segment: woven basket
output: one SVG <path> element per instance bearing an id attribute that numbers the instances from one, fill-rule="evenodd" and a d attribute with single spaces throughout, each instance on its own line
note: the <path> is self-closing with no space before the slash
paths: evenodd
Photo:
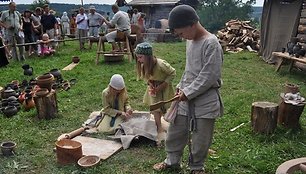
<path id="1" fill-rule="evenodd" d="M 64 165 L 73 163 L 77 163 L 78 160 L 83 156 L 82 149 L 82 144 L 79 142 L 73 140 L 67 139 L 62 139 L 62 140 L 55 142 L 56 146 L 57 162 L 60 164 Z"/>

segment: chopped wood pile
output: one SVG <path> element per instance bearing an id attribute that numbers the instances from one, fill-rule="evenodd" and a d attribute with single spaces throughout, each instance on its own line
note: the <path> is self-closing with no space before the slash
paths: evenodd
<path id="1" fill-rule="evenodd" d="M 239 52 L 246 49 L 249 51 L 256 52 L 259 50 L 259 44 L 260 32 L 256 29 L 253 27 L 249 25 L 251 21 L 230 20 L 226 24 L 225 28 L 220 30 L 217 32 L 217 36 L 222 46 L 224 51 L 235 52 Z"/>

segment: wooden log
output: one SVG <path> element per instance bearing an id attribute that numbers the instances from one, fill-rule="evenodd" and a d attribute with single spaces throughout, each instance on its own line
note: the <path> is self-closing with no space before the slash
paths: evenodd
<path id="1" fill-rule="evenodd" d="M 284 98 L 281 98 L 279 106 L 278 117 L 278 124 L 279 124 L 287 128 L 294 129 L 298 129 L 302 128 L 300 126 L 299 120 L 304 108 L 305 104 L 295 105 L 289 103 L 285 103 L 283 99 Z"/>
<path id="2" fill-rule="evenodd" d="M 277 125 L 278 107 L 279 106 L 275 103 L 269 102 L 254 102 L 253 104 L 252 102 L 251 115 L 251 122 L 252 128 L 254 132 L 268 134 L 273 133 Z"/>
<path id="3" fill-rule="evenodd" d="M 46 96 L 40 96 L 34 95 L 34 101 L 36 106 L 37 112 L 37 118 L 40 119 L 51 119 L 56 117 L 58 110 L 58 108 L 56 94 L 55 90 L 51 90 Z"/>

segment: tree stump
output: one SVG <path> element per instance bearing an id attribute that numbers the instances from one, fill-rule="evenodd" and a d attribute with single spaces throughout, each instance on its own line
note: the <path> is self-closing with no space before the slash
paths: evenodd
<path id="1" fill-rule="evenodd" d="M 38 119 L 51 119 L 56 117 L 58 110 L 56 95 L 56 94 L 55 90 L 51 90 L 46 96 L 40 96 L 34 95 L 34 100 L 36 107 L 37 111 L 37 115 Z"/>
<path id="2" fill-rule="evenodd" d="M 287 128 L 298 129 L 302 128 L 300 126 L 299 120 L 304 108 L 305 104 L 294 105 L 289 103 L 285 103 L 283 99 L 282 98 L 279 105 L 278 118 L 278 124 L 280 124 Z"/>
<path id="3" fill-rule="evenodd" d="M 254 102 L 253 104 L 252 102 L 251 115 L 251 124 L 254 132 L 268 134 L 273 133 L 277 125 L 278 108 L 278 104 L 269 102 Z"/>

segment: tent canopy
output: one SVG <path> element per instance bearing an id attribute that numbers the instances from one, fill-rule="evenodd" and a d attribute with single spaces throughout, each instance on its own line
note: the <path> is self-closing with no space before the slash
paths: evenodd
<path id="1" fill-rule="evenodd" d="M 272 52 L 281 51 L 286 45 L 289 41 L 291 37 L 295 37 L 297 34 L 297 32 L 302 6 L 303 1 L 299 0 L 265 0 L 263 8 L 261 24 L 260 52 L 259 53 L 262 57 L 267 63 L 276 63 L 276 60 L 272 56 Z"/>

